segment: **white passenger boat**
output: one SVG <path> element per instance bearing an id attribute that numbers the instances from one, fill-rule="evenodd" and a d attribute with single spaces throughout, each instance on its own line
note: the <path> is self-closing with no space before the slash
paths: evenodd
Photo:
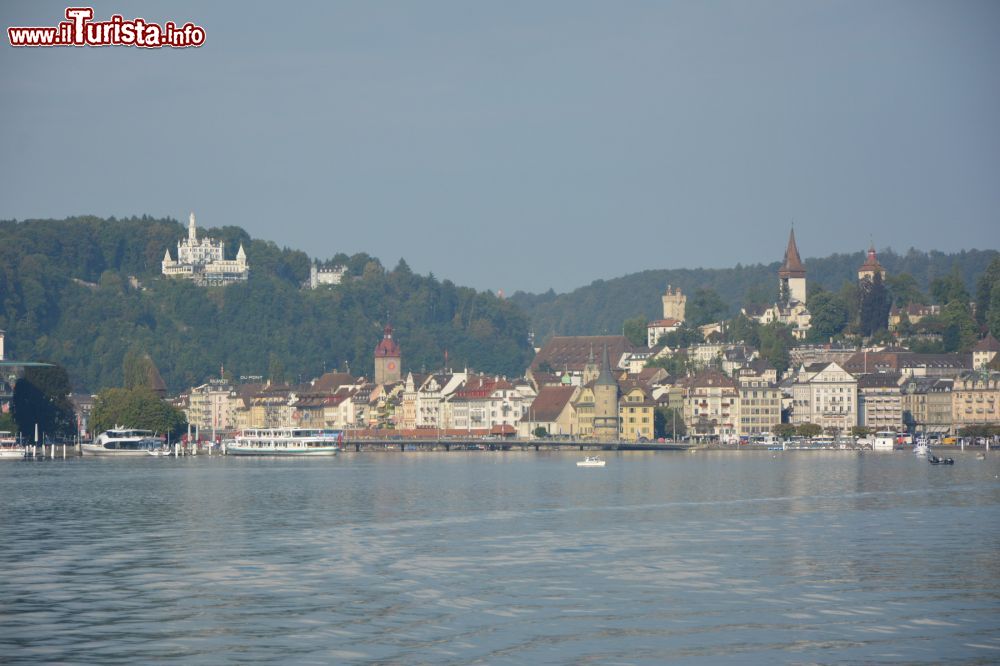
<path id="1" fill-rule="evenodd" d="M 916 456 L 927 457 L 929 453 L 929 448 L 925 440 L 918 440 L 917 444 L 914 447 L 913 451 Z"/>
<path id="2" fill-rule="evenodd" d="M 83 455 L 126 457 L 130 456 L 146 456 L 153 452 L 165 450 L 164 443 L 152 431 L 117 426 L 99 434 L 92 443 L 81 443 L 81 451 Z"/>
<path id="3" fill-rule="evenodd" d="M 25 457 L 25 447 L 19 444 L 11 432 L 7 431 L 0 431 L 0 459 L 21 459 Z"/>
<path id="4" fill-rule="evenodd" d="M 576 463 L 577 467 L 604 467 L 607 463 L 599 457 L 595 456 L 588 456 L 583 460 Z"/>
<path id="5" fill-rule="evenodd" d="M 251 429 L 240 432 L 232 443 L 227 443 L 226 452 L 230 455 L 255 456 L 335 456 L 341 449 L 343 435 L 341 431 L 325 429 L 291 428 L 280 428 L 278 429 Z"/>

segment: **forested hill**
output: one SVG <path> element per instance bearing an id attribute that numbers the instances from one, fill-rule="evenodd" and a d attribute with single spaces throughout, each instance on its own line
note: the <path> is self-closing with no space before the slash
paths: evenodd
<path id="1" fill-rule="evenodd" d="M 122 360 L 128 351 L 150 354 L 172 393 L 203 382 L 224 367 L 227 376 L 258 375 L 293 381 L 314 377 L 326 370 L 349 368 L 352 373 L 373 376 L 373 353 L 388 314 L 403 352 L 403 371 L 438 370 L 447 349 L 451 367 L 519 376 L 531 361 L 527 320 L 515 306 L 492 295 L 412 273 L 403 260 L 391 271 L 366 254 L 333 256 L 328 262 L 348 265 L 349 278 L 341 285 L 311 290 L 300 287 L 308 279 L 310 258 L 304 253 L 252 238 L 241 227 L 201 228 L 198 234 L 225 240 L 227 257 L 232 259 L 242 241 L 251 271 L 247 283 L 202 289 L 186 281 L 162 278 L 159 271 L 165 250 L 176 256 L 176 241 L 186 236 L 186 228 L 173 219 L 80 217 L 61 220 L 0 221 L 0 328 L 7 331 L 7 357 L 28 360 L 51 360 L 66 366 L 76 390 L 94 391 L 122 384 Z"/>
<path id="2" fill-rule="evenodd" d="M 516 293 L 509 299 L 526 313 L 534 329 L 537 344 L 552 335 L 572 335 L 620 333 L 625 319 L 642 316 L 650 320 L 662 317 L 662 296 L 668 284 L 681 288 L 688 298 L 689 320 L 696 303 L 697 289 L 711 289 L 721 297 L 726 314 L 735 315 L 743 304 L 773 303 L 778 297 L 778 272 L 780 261 L 769 265 L 760 264 L 724 269 L 684 269 L 650 270 L 610 280 L 598 280 L 589 285 L 564 294 L 549 292 L 541 294 Z M 878 252 L 879 261 L 887 271 L 891 286 L 893 277 L 906 273 L 914 278 L 919 289 L 926 292 L 934 278 L 948 276 L 956 267 L 971 292 L 977 278 L 998 253 L 994 250 L 973 250 L 950 254 L 912 250 L 903 255 L 888 250 Z M 866 259 L 863 252 L 805 259 L 809 289 L 819 286 L 830 291 L 838 291 L 846 281 L 856 281 L 857 271 Z"/>

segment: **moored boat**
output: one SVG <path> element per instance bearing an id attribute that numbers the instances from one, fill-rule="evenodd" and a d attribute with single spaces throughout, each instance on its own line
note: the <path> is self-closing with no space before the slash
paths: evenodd
<path id="1" fill-rule="evenodd" d="M 913 451 L 916 456 L 925 457 L 929 454 L 929 448 L 925 440 L 918 440 L 917 444 L 914 447 Z"/>
<path id="2" fill-rule="evenodd" d="M 11 432 L 7 431 L 0 431 L 0 459 L 6 459 L 10 460 L 17 459 L 21 459 L 25 457 L 26 450 L 24 446 L 19 444 Z"/>
<path id="3" fill-rule="evenodd" d="M 325 429 L 291 428 L 279 428 L 275 429 L 250 429 L 240 432 L 233 441 L 226 445 L 226 453 L 230 455 L 251 456 L 334 456 L 341 450 L 344 435 L 341 431 Z"/>
<path id="4" fill-rule="evenodd" d="M 577 467 L 603 467 L 607 464 L 602 458 L 595 456 L 587 456 L 585 459 L 576 463 Z"/>
<path id="5" fill-rule="evenodd" d="M 81 451 L 83 455 L 124 457 L 129 456 L 146 456 L 153 452 L 164 451 L 164 444 L 152 431 L 117 426 L 99 434 L 92 443 L 81 443 Z"/>

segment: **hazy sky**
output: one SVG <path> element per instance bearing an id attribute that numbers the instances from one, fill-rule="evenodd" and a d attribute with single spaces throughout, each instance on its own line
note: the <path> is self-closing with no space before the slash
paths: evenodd
<path id="1" fill-rule="evenodd" d="M 22 49 L 0 46 L 0 218 L 155 215 L 183 219 L 193 209 L 202 226 L 238 225 L 257 236 L 325 258 L 339 252 L 370 252 L 391 268 L 404 256 L 413 270 L 478 288 L 562 291 L 648 268 L 715 267 L 780 260 L 792 221 L 804 257 L 884 247 L 952 250 L 1000 245 L 1000 1 L 550 2 L 485 2 L 93 3 L 97 20 L 118 13 L 155 22 L 197 23 L 207 30 L 206 44 L 196 49 L 78 48 Z M 0 3 L 2 25 L 57 25 L 67 3 Z"/>

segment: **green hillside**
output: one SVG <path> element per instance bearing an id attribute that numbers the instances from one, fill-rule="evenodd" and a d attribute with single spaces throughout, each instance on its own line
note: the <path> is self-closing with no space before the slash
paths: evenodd
<path id="1" fill-rule="evenodd" d="M 668 284 L 681 288 L 688 297 L 689 314 L 698 289 L 712 289 L 720 296 L 730 315 L 736 314 L 742 304 L 774 302 L 778 297 L 777 276 L 780 261 L 769 265 L 758 264 L 724 269 L 670 269 L 645 271 L 610 280 L 599 280 L 568 293 L 558 294 L 551 291 L 541 294 L 516 293 L 509 298 L 527 314 L 535 333 L 537 343 L 553 335 L 582 335 L 620 332 L 624 321 L 640 315 L 652 320 L 662 317 L 661 297 Z M 910 274 L 925 294 L 934 278 L 949 276 L 956 266 L 970 293 L 975 293 L 975 281 L 998 252 L 994 250 L 973 250 L 950 254 L 935 251 L 923 252 L 912 249 L 902 256 L 890 250 L 880 251 L 878 257 L 890 277 L 904 273 Z M 864 252 L 805 259 L 810 290 L 817 286 L 832 291 L 839 290 L 845 281 L 856 281 L 857 268 L 864 262 Z"/>
<path id="2" fill-rule="evenodd" d="M 150 354 L 172 393 L 202 382 L 224 367 L 227 376 L 259 375 L 292 381 L 314 377 L 326 370 L 349 368 L 355 374 L 373 375 L 372 351 L 380 339 L 388 312 L 403 352 L 403 370 L 440 369 L 446 349 L 452 367 L 468 367 L 484 372 L 519 375 L 531 360 L 527 320 L 515 306 L 492 295 L 412 273 L 403 261 L 391 271 L 366 254 L 335 256 L 330 262 L 347 264 L 350 278 L 342 285 L 311 290 L 300 288 L 308 278 L 310 258 L 304 253 L 252 238 L 239 227 L 208 228 L 199 234 L 226 240 L 226 254 L 233 257 L 242 241 L 250 264 L 250 279 L 244 284 L 207 288 L 160 277 L 160 263 L 167 248 L 175 255 L 177 240 L 186 235 L 186 228 L 173 219 L 80 217 L 61 220 L 0 221 L 0 329 L 7 330 L 7 355 L 12 358 L 55 361 L 67 367 L 75 389 L 93 391 L 122 384 L 122 360 L 129 350 Z"/>

